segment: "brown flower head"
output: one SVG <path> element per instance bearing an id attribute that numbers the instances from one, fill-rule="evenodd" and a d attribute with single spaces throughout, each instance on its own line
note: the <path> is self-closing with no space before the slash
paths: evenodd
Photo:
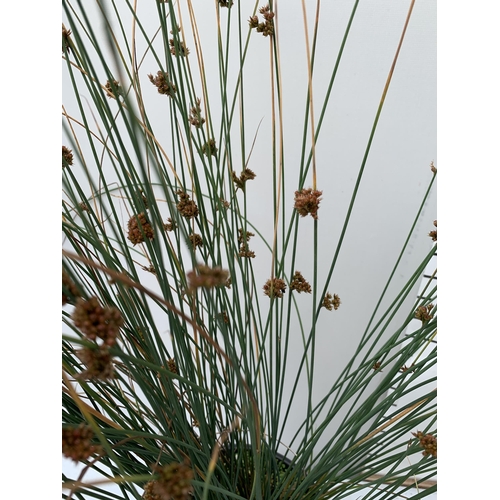
<path id="1" fill-rule="evenodd" d="M 424 435 L 421 431 L 417 431 L 417 433 L 412 433 L 419 441 L 420 446 L 425 450 L 422 452 L 423 456 L 431 456 L 437 459 L 437 438 L 432 434 L 428 434 Z"/>
<path id="2" fill-rule="evenodd" d="M 156 481 L 150 481 L 144 485 L 144 492 L 142 496 L 143 500 L 165 500 L 164 498 L 159 495 L 155 493 L 155 485 Z M 163 0 L 158 0 L 161 1 Z"/>
<path id="3" fill-rule="evenodd" d="M 430 238 L 431 236 L 432 241 L 436 242 L 437 240 L 437 229 L 430 232 L 429 233 Z M 436 219 L 433 223 L 436 228 L 437 228 L 437 221 Z"/>
<path id="4" fill-rule="evenodd" d="M 62 273 L 62 306 L 68 303 L 73 304 L 76 298 L 80 297 L 80 293 L 78 288 L 75 284 L 70 278 L 63 268 Z"/>
<path id="5" fill-rule="evenodd" d="M 200 287 L 207 288 L 212 288 L 216 286 L 224 286 L 228 280 L 229 272 L 219 267 L 212 268 L 205 265 L 198 265 L 196 270 L 190 271 L 187 275 L 190 290 L 194 290 Z"/>
<path id="6" fill-rule="evenodd" d="M 177 208 L 183 217 L 190 219 L 194 217 L 197 217 L 199 213 L 198 208 L 195 202 L 191 200 L 188 194 L 182 190 L 179 190 L 176 192 L 179 198 L 179 201 L 177 205 Z"/>
<path id="7" fill-rule="evenodd" d="M 307 293 L 311 293 L 311 287 L 309 283 L 307 282 L 299 271 L 295 271 L 294 275 L 290 284 L 290 289 L 296 291 L 300 293 L 304 292 Z"/>
<path id="8" fill-rule="evenodd" d="M 62 146 L 62 168 L 73 165 L 73 157 L 72 150 L 64 146 Z"/>
<path id="9" fill-rule="evenodd" d="M 244 168 L 240 176 L 240 178 L 242 182 L 246 182 L 247 180 L 251 180 L 255 179 L 256 175 L 252 170 L 248 168 Z"/>
<path id="10" fill-rule="evenodd" d="M 153 485 L 150 490 L 162 500 L 189 500 L 193 491 L 192 482 L 194 478 L 194 472 L 188 465 L 179 463 L 173 463 L 163 467 L 157 466 L 152 467 L 159 477 L 156 480 L 152 481 Z"/>
<path id="11" fill-rule="evenodd" d="M 233 170 L 232 173 L 232 179 L 236 186 L 244 191 L 245 189 L 245 185 L 247 180 L 251 180 L 255 179 L 256 175 L 252 170 L 248 168 L 244 168 L 244 169 L 240 175 L 240 177 L 239 178 Z"/>
<path id="12" fill-rule="evenodd" d="M 128 223 L 128 239 L 135 245 L 144 242 L 146 238 L 151 240 L 154 239 L 154 232 L 153 228 L 147 219 L 146 215 L 143 211 L 141 214 L 135 215 L 131 217 Z"/>
<path id="13" fill-rule="evenodd" d="M 175 359 L 172 358 L 167 361 L 169 371 L 175 374 L 178 374 L 178 370 L 177 365 Z"/>
<path id="14" fill-rule="evenodd" d="M 295 192 L 295 203 L 294 208 L 296 209 L 300 216 L 304 217 L 310 214 L 314 219 L 318 219 L 317 213 L 321 199 L 322 191 L 313 190 L 310 188 L 308 189 L 304 189 Z"/>
<path id="15" fill-rule="evenodd" d="M 64 24 L 62 24 L 62 53 L 66 52 L 69 54 L 71 51 L 71 39 L 70 41 L 71 30 L 65 28 Z"/>
<path id="16" fill-rule="evenodd" d="M 421 306 L 416 310 L 415 314 L 415 318 L 422 321 L 422 325 L 430 321 L 434 316 L 431 312 L 435 305 L 431 304 L 426 305 L 428 306 Z"/>
<path id="17" fill-rule="evenodd" d="M 143 270 L 144 270 L 155 275 L 157 274 L 156 270 L 153 264 L 148 266 L 141 266 Z"/>
<path id="18" fill-rule="evenodd" d="M 431 171 L 435 174 L 437 173 L 437 168 L 435 166 L 433 161 L 431 161 L 430 167 Z"/>
<path id="19" fill-rule="evenodd" d="M 108 346 L 112 346 L 116 343 L 116 339 L 120 329 L 124 323 L 120 312 L 115 307 L 100 307 L 97 297 L 91 297 L 88 301 L 78 297 L 72 316 L 75 326 L 82 331 L 88 339 L 94 340 L 98 337 L 103 340 L 104 344 Z"/>
<path id="20" fill-rule="evenodd" d="M 233 1 L 231 0 L 219 0 L 219 6 L 221 7 L 225 7 L 229 8 L 233 5 Z"/>
<path id="21" fill-rule="evenodd" d="M 239 228 L 238 231 L 239 232 L 238 241 L 240 245 L 239 252 L 239 257 L 254 258 L 255 256 L 255 252 L 250 250 L 248 246 L 248 242 L 250 238 L 254 236 L 254 233 L 247 231 L 246 232 L 241 228 Z"/>
<path id="22" fill-rule="evenodd" d="M 322 307 L 324 307 L 330 311 L 333 309 L 337 310 L 339 307 L 341 303 L 339 296 L 335 293 L 333 296 L 329 293 L 327 293 L 324 298 L 322 303 Z"/>
<path id="23" fill-rule="evenodd" d="M 251 29 L 256 29 L 256 31 L 261 33 L 266 37 L 274 34 L 274 27 L 273 23 L 274 13 L 270 11 L 269 4 L 260 8 L 259 13 L 264 17 L 264 22 L 259 23 L 258 16 L 253 16 L 249 18 L 249 24 Z"/>
<path id="24" fill-rule="evenodd" d="M 62 429 L 62 451 L 63 455 L 77 463 L 80 461 L 86 460 L 93 455 L 102 452 L 101 446 L 92 444 L 94 433 L 90 427 L 84 423 L 82 423 L 77 427 L 68 427 Z"/>
<path id="25" fill-rule="evenodd" d="M 218 203 L 215 208 L 216 211 L 218 211 L 220 206 L 226 210 L 230 207 L 230 203 L 222 198 L 220 198 L 220 204 Z"/>
<path id="26" fill-rule="evenodd" d="M 107 95 L 108 98 L 112 98 L 116 99 L 116 97 L 122 95 L 122 91 L 121 86 L 120 86 L 118 81 L 114 80 L 113 81 L 107 80 L 105 87 Z"/>
<path id="27" fill-rule="evenodd" d="M 215 156 L 217 155 L 217 151 L 216 142 L 214 139 L 209 139 L 202 147 L 202 151 L 205 156 L 211 156 L 209 155 Z"/>
<path id="28" fill-rule="evenodd" d="M 114 368 L 112 357 L 107 348 L 100 347 L 102 348 L 83 348 L 76 353 L 81 362 L 85 365 L 86 369 L 74 377 L 78 380 L 96 380 L 109 381 L 115 377 Z"/>
<path id="29" fill-rule="evenodd" d="M 272 278 L 267 281 L 263 288 L 264 294 L 272 298 L 276 297 L 277 298 L 282 298 L 286 290 L 286 284 L 282 279 L 278 278 Z"/>
<path id="30" fill-rule="evenodd" d="M 249 25 L 251 29 L 257 28 L 259 24 L 258 16 L 251 16 L 249 20 Z"/>
<path id="31" fill-rule="evenodd" d="M 190 242 L 194 250 L 195 249 L 198 247 L 202 247 L 203 246 L 203 242 L 202 238 L 199 234 L 195 233 L 192 234 L 188 236 Z"/>
<path id="32" fill-rule="evenodd" d="M 168 218 L 167 221 L 163 226 L 166 231 L 174 231 L 177 227 L 177 225 L 175 221 L 170 218 Z"/>
<path id="33" fill-rule="evenodd" d="M 156 78 L 150 73 L 148 76 L 150 80 L 158 89 L 158 93 L 172 97 L 173 97 L 177 90 L 174 84 L 170 82 L 168 78 L 168 74 L 158 70 Z"/>
<path id="34" fill-rule="evenodd" d="M 170 53 L 175 56 L 179 56 L 184 57 L 188 55 L 190 51 L 189 50 L 185 45 L 186 44 L 182 41 L 174 41 L 174 39 L 170 39 L 169 41 L 170 47 Z"/>
<path id="35" fill-rule="evenodd" d="M 201 116 L 201 110 L 200 106 L 201 100 L 198 98 L 195 105 L 190 108 L 189 116 L 188 121 L 189 121 L 191 125 L 195 126 L 196 128 L 200 128 L 205 123 L 205 119 Z"/>

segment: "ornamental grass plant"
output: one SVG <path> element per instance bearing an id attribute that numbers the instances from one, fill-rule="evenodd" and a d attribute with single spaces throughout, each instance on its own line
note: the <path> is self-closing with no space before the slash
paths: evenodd
<path id="1" fill-rule="evenodd" d="M 384 107 L 390 106 L 391 85 L 404 61 L 405 38 L 412 33 L 413 0 L 395 15 L 390 58 L 377 57 L 380 25 L 364 32 L 367 2 L 276 1 L 272 2 L 196 0 L 63 0 L 62 58 L 63 82 L 62 439 L 63 455 L 80 467 L 74 476 L 63 470 L 63 499 L 260 499 L 422 498 L 436 491 L 436 486 L 422 487 L 436 475 L 437 443 L 435 382 L 437 302 L 435 272 L 421 282 L 436 254 L 437 224 L 432 202 L 436 172 L 431 151 L 418 151 L 424 129 L 406 139 L 402 131 L 384 143 Z M 346 61 L 373 66 L 382 77 L 361 86 Z M 380 157 L 399 166 L 392 178 L 380 171 Z M 387 114 L 401 131 L 407 119 L 403 110 Z M 403 99 L 420 107 L 422 94 L 409 92 Z M 361 52 L 353 51 L 352 36 L 361 44 Z M 397 161 L 390 154 L 403 141 Z M 356 117 L 367 111 L 369 126 Z M 402 207 L 410 206 L 411 217 L 404 216 Z"/>

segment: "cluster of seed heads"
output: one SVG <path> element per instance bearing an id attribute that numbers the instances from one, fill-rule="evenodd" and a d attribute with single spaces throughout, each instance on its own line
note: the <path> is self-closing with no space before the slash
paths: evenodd
<path id="1" fill-rule="evenodd" d="M 249 231 L 244 231 L 241 227 L 238 230 L 239 233 L 238 240 L 240 246 L 239 249 L 239 256 L 247 258 L 255 258 L 255 252 L 250 250 L 248 246 L 248 242 L 255 234 Z"/>
<path id="2" fill-rule="evenodd" d="M 123 92 L 120 85 L 118 81 L 114 80 L 113 81 L 107 80 L 105 87 L 107 95 L 108 98 L 112 98 L 116 99 L 118 95 L 119 97 Z"/>
<path id="3" fill-rule="evenodd" d="M 244 191 L 245 189 L 245 185 L 248 180 L 252 180 L 255 179 L 256 175 L 252 170 L 248 168 L 244 168 L 242 172 L 239 177 L 238 177 L 234 171 L 232 171 L 232 179 L 236 186 L 242 190 Z"/>
<path id="4" fill-rule="evenodd" d="M 145 213 L 143 212 L 133 216 L 129 219 L 128 226 L 128 239 L 135 245 L 144 242 L 146 238 L 150 240 L 154 239 L 154 230 L 152 226 L 149 222 Z"/>
<path id="5" fill-rule="evenodd" d="M 429 232 L 429 237 L 431 237 L 432 241 L 436 242 L 437 240 L 437 221 L 436 219 L 433 223 L 433 224 L 436 228 L 436 230 L 433 230 Z"/>
<path id="6" fill-rule="evenodd" d="M 329 310 L 330 311 L 333 309 L 337 310 L 339 307 L 341 303 L 339 296 L 335 293 L 333 296 L 329 293 L 327 293 L 324 298 L 322 304 L 322 306 Z"/>
<path id="7" fill-rule="evenodd" d="M 322 191 L 314 190 L 310 188 L 308 189 L 303 189 L 300 191 L 295 191 L 295 201 L 294 208 L 296 209 L 300 216 L 304 217 L 310 214 L 316 221 L 318 218 L 317 213 L 321 199 Z"/>
<path id="8" fill-rule="evenodd" d="M 426 305 L 428 306 L 421 306 L 416 310 L 415 314 L 415 318 L 419 320 L 424 324 L 430 321 L 434 316 L 431 312 L 435 305 L 431 304 Z"/>
<path id="9" fill-rule="evenodd" d="M 201 101 L 200 98 L 198 98 L 195 105 L 190 108 L 189 116 L 188 121 L 189 121 L 191 125 L 195 126 L 196 128 L 200 128 L 205 123 L 205 119 L 201 116 L 201 109 L 200 105 Z"/>
<path id="10" fill-rule="evenodd" d="M 216 141 L 213 139 L 209 139 L 202 147 L 202 151 L 205 156 L 216 156 L 218 151 L 216 145 Z"/>
<path id="11" fill-rule="evenodd" d="M 301 271 L 295 271 L 294 275 L 290 284 L 290 289 L 298 292 L 299 293 L 305 292 L 306 293 L 311 293 L 311 287 L 310 285 L 305 279 L 300 272 Z"/>
<path id="12" fill-rule="evenodd" d="M 64 168 L 67 166 L 71 166 L 73 163 L 73 157 L 72 150 L 71 150 L 65 146 L 62 146 L 62 168 Z"/>
<path id="13" fill-rule="evenodd" d="M 205 265 L 198 265 L 196 269 L 189 272 L 187 276 L 190 290 L 195 290 L 200 287 L 207 288 L 212 288 L 216 286 L 222 286 L 226 284 L 229 276 L 229 272 L 219 267 L 212 268 Z"/>
<path id="14" fill-rule="evenodd" d="M 114 307 L 102 307 L 99 303 L 97 297 L 92 297 L 86 301 L 82 298 L 77 299 L 74 310 L 71 316 L 75 326 L 80 329 L 87 339 L 95 342 L 95 345 L 91 347 L 85 347 L 76 353 L 81 362 L 85 365 L 85 369 L 75 378 L 85 380 L 107 380 L 114 377 L 114 367 L 109 349 L 115 345 L 120 329 L 124 323 L 121 313 Z M 103 340 L 100 344 L 96 343 L 97 339 Z"/>
<path id="15" fill-rule="evenodd" d="M 68 427 L 62 429 L 62 454 L 77 463 L 80 461 L 86 460 L 94 454 L 102 452 L 102 448 L 98 445 L 91 444 L 95 434 L 90 427 L 84 423 L 82 423 L 76 427 Z"/>
<path id="16" fill-rule="evenodd" d="M 87 300 L 80 298 L 77 300 L 75 308 L 72 314 L 72 319 L 76 327 L 80 329 L 89 340 L 95 340 L 99 337 L 107 347 L 111 347 L 116 343 L 116 339 L 120 329 L 123 325 L 123 320 L 120 312 L 115 307 L 102 307 L 99 303 L 97 297 L 92 297 Z"/>
<path id="17" fill-rule="evenodd" d="M 437 459 L 437 438 L 432 434 L 426 434 L 424 435 L 421 431 L 417 431 L 417 433 L 412 433 L 419 441 L 420 446 L 425 450 L 421 453 L 425 456 L 431 456 Z"/>
<path id="18" fill-rule="evenodd" d="M 170 39 L 169 41 L 170 47 L 170 53 L 175 56 L 179 56 L 184 57 L 188 55 L 190 51 L 189 50 L 185 45 L 184 41 L 177 41 L 177 43 L 174 39 Z"/>
<path id="19" fill-rule="evenodd" d="M 199 212 L 196 204 L 185 191 L 179 190 L 176 192 L 179 198 L 179 202 L 177 204 L 177 208 L 183 217 L 190 219 L 198 216 Z"/>
<path id="20" fill-rule="evenodd" d="M 192 482 L 194 478 L 194 471 L 188 465 L 180 463 L 173 463 L 162 467 L 154 465 L 153 468 L 158 478 L 147 483 L 144 487 L 143 500 L 189 500 L 193 491 Z"/>
<path id="21" fill-rule="evenodd" d="M 177 90 L 174 84 L 169 81 L 167 73 L 161 71 L 157 71 L 157 77 L 150 74 L 148 76 L 150 80 L 158 89 L 158 93 L 172 97 L 173 97 Z"/>
<path id="22" fill-rule="evenodd" d="M 76 298 L 80 297 L 80 292 L 78 288 L 74 282 L 70 278 L 64 269 L 62 271 L 62 306 L 66 305 L 67 303 L 72 304 L 75 302 Z"/>
<path id="23" fill-rule="evenodd" d="M 274 13 L 270 11 L 270 6 L 264 6 L 259 9 L 259 13 L 263 16 L 264 20 L 263 22 L 259 22 L 258 16 L 252 16 L 249 20 L 249 24 L 251 29 L 256 29 L 257 32 L 262 33 L 264 37 L 270 36 L 274 34 L 274 23 L 273 19 L 274 17 Z"/>
<path id="24" fill-rule="evenodd" d="M 286 290 L 286 285 L 283 279 L 277 278 L 268 279 L 263 288 L 264 290 L 264 294 L 272 298 L 282 298 Z"/>

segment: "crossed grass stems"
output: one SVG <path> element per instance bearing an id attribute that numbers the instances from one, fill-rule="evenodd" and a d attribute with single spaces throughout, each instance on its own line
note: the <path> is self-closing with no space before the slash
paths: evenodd
<path id="1" fill-rule="evenodd" d="M 274 12 L 270 3 L 250 15 L 247 38 L 240 38 L 240 59 L 242 68 L 253 29 L 269 40 L 272 107 L 274 236 L 268 247 L 271 257 L 271 278 L 261 287 L 255 283 L 249 238 L 264 235 L 247 219 L 247 200 L 255 174 L 248 166 L 254 143 L 247 154 L 243 140 L 239 175 L 231 166 L 237 163 L 230 139 L 243 84 L 241 72 L 232 101 L 226 91 L 230 45 L 219 45 L 222 113 L 219 137 L 216 141 L 195 14 L 189 2 L 189 17 L 202 86 L 202 98 L 197 96 L 179 4 L 158 3 L 160 30 L 149 40 L 139 18 L 134 15 L 132 41 L 108 28 L 107 34 L 118 79 L 113 73 L 101 48 L 104 40 L 95 34 L 84 10 L 65 0 L 64 9 L 71 29 L 63 28 L 63 53 L 81 115 L 78 119 L 62 110 L 70 146 L 63 146 L 64 193 L 63 226 L 68 250 L 64 250 L 63 300 L 74 308 L 72 313 L 63 310 L 63 319 L 73 335 L 63 334 L 63 429 L 77 429 L 84 446 L 71 457 L 86 464 L 78 481 L 68 481 L 69 497 L 84 494 L 97 498 L 114 498 L 97 485 L 82 482 L 85 472 L 91 467 L 119 486 L 124 497 L 141 498 L 133 483 L 144 486 L 143 498 L 188 498 L 194 492 L 202 498 L 340 498 L 368 483 L 380 498 L 393 498 L 409 490 L 408 477 L 430 478 L 434 475 L 435 441 L 435 393 L 433 389 L 394 414 L 391 403 L 434 381 L 419 378 L 435 363 L 435 351 L 426 352 L 436 333 L 435 288 L 431 285 L 400 327 L 387 339 L 382 336 L 434 253 L 433 248 L 375 326 L 375 310 L 356 352 L 328 394 L 314 406 L 312 400 L 316 323 L 322 308 L 338 310 L 342 300 L 327 290 L 347 228 L 367 158 L 413 6 L 409 12 L 380 103 L 324 289 L 320 291 L 317 273 L 319 217 L 322 192 L 316 188 L 316 145 L 327 103 L 327 95 L 317 124 L 314 118 L 312 81 L 315 49 L 310 50 L 305 5 L 303 1 L 309 83 L 301 164 L 293 214 L 279 244 L 280 219 L 286 211 L 283 189 L 280 71 Z M 149 122 L 144 101 L 141 65 L 149 51 L 161 69 L 146 76 L 169 104 L 172 128 L 172 154 L 162 147 Z M 298 383 L 306 371 L 308 416 L 291 443 L 296 449 L 288 469 L 276 457 Z M 305 347 L 289 401 L 283 399 L 291 318 L 294 307 Z M 299 220 L 310 215 L 314 220 L 313 275 L 309 283 L 295 267 Z M 307 334 L 296 303 L 297 292 L 313 294 L 312 328 Z M 346 414 L 334 435 L 320 451 L 314 448 L 336 413 L 345 409 Z M 166 343 L 158 328 L 154 310 L 168 318 L 172 341 Z M 76 314 L 97 299 L 102 307 L 87 323 Z M 81 78 L 95 108 L 92 115 L 84 107 L 76 79 Z M 141 61 L 136 58 L 136 31 L 145 37 L 149 45 Z M 421 315 L 421 327 L 406 338 L 401 335 L 416 313 Z M 421 212 L 424 200 L 376 309 L 380 305 Z M 357 6 L 356 1 L 331 78 L 330 90 Z M 156 278 L 157 293 L 142 285 L 145 271 Z M 380 385 L 373 390 L 372 375 L 384 368 L 387 372 Z M 104 158 L 114 167 L 115 184 L 107 180 Z M 255 297 L 264 293 L 270 299 L 267 315 Z M 237 12 L 238 26 L 243 26 L 241 10 L 224 1 L 222 6 Z M 412 430 L 414 437 L 401 452 L 401 438 Z M 154 40 L 164 41 L 165 57 L 155 51 Z M 222 14 L 217 9 L 218 35 L 222 43 Z M 107 77 L 105 84 L 95 64 L 96 55 Z M 285 272 L 285 255 L 291 255 L 290 279 Z M 95 164 L 100 181 L 96 186 L 90 171 Z M 128 225 L 123 227 L 120 209 L 128 212 Z M 120 333 L 108 334 L 112 317 Z M 303 187 L 310 171 L 313 187 Z M 414 464 L 409 460 L 411 455 L 424 455 Z M 92 56 L 84 36 L 94 43 Z M 244 119 L 237 123 L 244 138 Z M 167 206 L 170 217 L 165 220 L 163 206 Z M 420 491 L 421 498 L 435 489 Z M 306 151 L 307 135 L 312 146 Z M 77 130 L 83 130 L 84 145 Z"/>

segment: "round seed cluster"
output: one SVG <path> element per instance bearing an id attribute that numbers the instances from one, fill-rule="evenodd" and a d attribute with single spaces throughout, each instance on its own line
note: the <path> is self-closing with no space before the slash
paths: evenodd
<path id="1" fill-rule="evenodd" d="M 128 239 L 135 245 L 144 242 L 146 238 L 152 240 L 154 237 L 154 232 L 153 228 L 147 219 L 145 213 L 141 213 L 131 217 L 128 223 Z"/>
<path id="2" fill-rule="evenodd" d="M 118 309 L 111 307 L 107 307 L 103 308 L 99 303 L 97 297 L 93 297 L 88 300 L 78 298 L 72 317 L 75 326 L 81 330 L 89 340 L 102 339 L 105 345 L 111 347 L 116 343 L 116 339 L 120 329 L 123 325 L 123 319 Z"/>
<path id="3" fill-rule="evenodd" d="M 82 422 L 78 427 L 64 428 L 62 430 L 62 452 L 66 457 L 71 459 L 75 462 L 86 460 L 91 456 L 101 451 L 101 447 L 92 444 L 92 439 L 94 438 L 94 434 L 91 428 Z"/>
<path id="4" fill-rule="evenodd" d="M 263 288 L 264 290 L 264 294 L 272 298 L 276 297 L 277 298 L 282 298 L 286 290 L 286 284 L 282 279 L 278 278 L 272 278 L 267 281 Z"/>

